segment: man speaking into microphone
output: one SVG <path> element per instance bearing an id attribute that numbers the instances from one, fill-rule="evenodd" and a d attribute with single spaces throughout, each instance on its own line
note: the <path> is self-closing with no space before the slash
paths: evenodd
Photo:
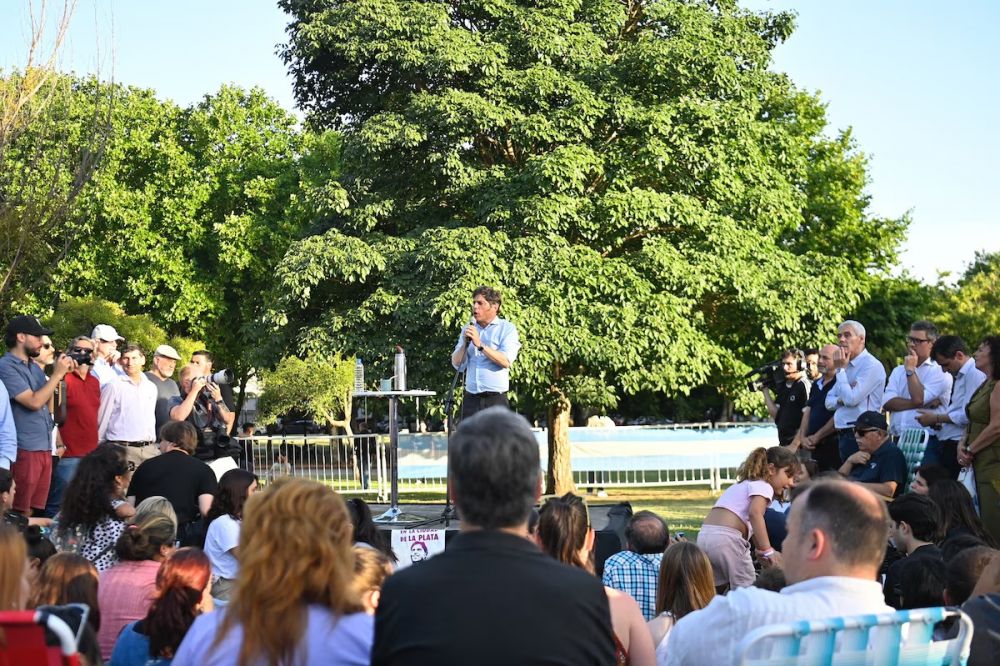
<path id="1" fill-rule="evenodd" d="M 498 405 L 510 407 L 506 394 L 509 388 L 509 369 L 514 362 L 521 345 L 517 330 L 512 323 L 497 316 L 502 302 L 499 291 L 488 286 L 479 286 L 473 291 L 472 320 L 462 331 L 451 359 L 453 367 L 458 371 L 466 370 L 466 376 L 461 418 L 464 419 L 486 408 Z"/>

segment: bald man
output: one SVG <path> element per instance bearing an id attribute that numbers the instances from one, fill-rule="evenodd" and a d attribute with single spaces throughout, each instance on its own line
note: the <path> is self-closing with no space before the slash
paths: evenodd
<path id="1" fill-rule="evenodd" d="M 813 381 L 807 403 L 803 412 L 799 435 L 792 445 L 798 447 L 800 459 L 814 458 L 820 471 L 837 470 L 841 463 L 838 449 L 833 410 L 828 409 L 825 404 L 827 395 L 836 383 L 836 368 L 834 364 L 835 355 L 839 349 L 837 345 L 829 344 L 819 349 L 817 366 L 820 376 Z"/>
<path id="2" fill-rule="evenodd" d="M 886 613 L 894 610 L 886 604 L 877 578 L 885 553 L 888 536 L 888 514 L 884 502 L 864 487 L 844 480 L 812 482 L 789 508 L 788 531 L 782 550 L 784 570 L 788 585 L 779 593 L 753 587 L 736 589 L 723 596 L 716 596 L 706 608 L 690 613 L 679 620 L 667 638 L 667 665 L 729 664 L 738 662 L 737 649 L 742 638 L 755 628 L 765 625 L 852 615 Z"/>

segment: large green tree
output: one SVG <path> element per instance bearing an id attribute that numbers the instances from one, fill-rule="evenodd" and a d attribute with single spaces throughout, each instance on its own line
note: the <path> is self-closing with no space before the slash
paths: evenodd
<path id="1" fill-rule="evenodd" d="M 876 220 L 867 211 L 865 161 L 847 132 L 828 137 L 823 104 L 768 68 L 772 49 L 793 30 L 791 15 L 742 11 L 734 1 L 624 0 L 279 0 L 292 19 L 282 54 L 294 78 L 297 100 L 315 127 L 341 129 L 344 142 L 338 180 L 327 188 L 340 206 L 319 217 L 312 236 L 292 245 L 277 273 L 270 323 L 296 347 L 347 349 L 387 366 L 393 342 L 409 346 L 412 382 L 440 388 L 447 386 L 447 356 L 467 315 L 471 289 L 481 282 L 502 287 L 505 315 L 518 324 L 525 345 L 512 373 L 517 392 L 549 405 L 549 492 L 572 488 L 566 427 L 572 401 L 652 391 L 678 396 L 707 383 L 740 398 L 736 375 L 783 346 L 832 330 L 843 313 L 857 306 L 868 287 L 868 274 L 891 266 L 906 220 Z"/>

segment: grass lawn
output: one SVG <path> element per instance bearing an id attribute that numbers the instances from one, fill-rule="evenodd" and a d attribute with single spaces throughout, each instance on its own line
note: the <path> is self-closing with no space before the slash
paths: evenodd
<path id="1" fill-rule="evenodd" d="M 608 498 L 599 498 L 594 495 L 585 495 L 587 502 L 593 504 L 611 504 L 623 501 L 629 501 L 635 511 L 644 510 L 651 510 L 665 519 L 672 533 L 683 531 L 690 540 L 694 540 L 705 517 L 717 499 L 707 486 L 633 488 L 607 488 Z M 436 492 L 421 492 L 407 491 L 401 488 L 400 499 L 401 503 L 443 503 L 443 494 Z M 581 487 L 577 491 L 582 494 L 585 489 Z"/>

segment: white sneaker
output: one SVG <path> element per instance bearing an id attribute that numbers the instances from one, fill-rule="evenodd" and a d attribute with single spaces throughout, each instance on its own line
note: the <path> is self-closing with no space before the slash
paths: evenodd
<path id="1" fill-rule="evenodd" d="M 608 498 L 608 493 L 604 490 L 602 489 L 597 492 L 597 497 L 602 498 Z"/>

